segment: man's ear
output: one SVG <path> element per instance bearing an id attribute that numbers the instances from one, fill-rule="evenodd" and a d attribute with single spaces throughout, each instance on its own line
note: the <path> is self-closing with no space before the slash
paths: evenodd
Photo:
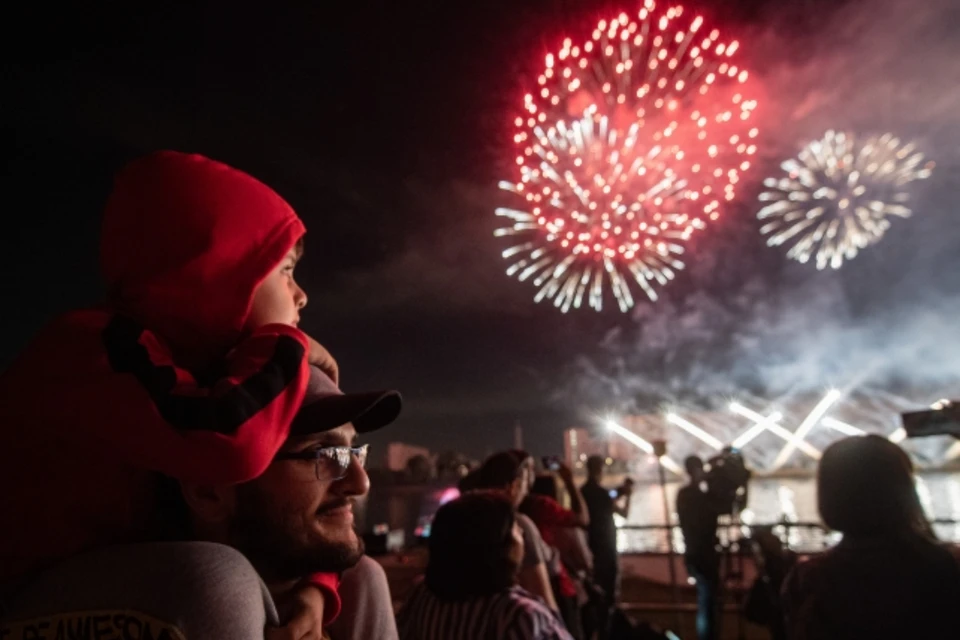
<path id="1" fill-rule="evenodd" d="M 194 519 L 208 525 L 224 523 L 234 514 L 236 502 L 236 492 L 234 486 L 222 485 L 206 485 L 187 483 L 181 483 L 181 489 L 183 497 Z"/>

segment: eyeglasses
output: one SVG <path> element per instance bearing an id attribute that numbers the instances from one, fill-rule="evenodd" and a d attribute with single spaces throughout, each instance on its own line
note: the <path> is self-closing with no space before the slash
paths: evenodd
<path id="1" fill-rule="evenodd" d="M 278 460 L 314 460 L 317 480 L 341 480 L 347 475 L 352 459 L 355 458 L 361 468 L 365 468 L 368 451 L 368 444 L 357 447 L 343 446 L 334 446 L 320 447 L 300 452 L 279 452 L 274 458 Z"/>

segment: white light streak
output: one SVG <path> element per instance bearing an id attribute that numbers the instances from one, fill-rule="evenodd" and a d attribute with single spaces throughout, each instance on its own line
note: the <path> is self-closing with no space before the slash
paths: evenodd
<path id="1" fill-rule="evenodd" d="M 769 419 L 763 416 L 738 403 L 731 403 L 730 407 L 732 411 L 755 422 L 760 423 Z M 794 434 L 778 424 L 778 420 L 769 420 L 766 428 L 772 433 L 785 441 L 789 442 Z M 819 450 L 805 441 L 802 441 L 797 445 L 800 450 L 814 460 L 819 460 L 822 454 Z"/>
<path id="2" fill-rule="evenodd" d="M 633 444 L 649 455 L 654 455 L 654 449 L 652 444 L 631 431 L 611 420 L 606 421 L 607 428 Z M 661 461 L 664 467 L 679 475 L 683 475 L 683 468 L 666 455 L 661 457 Z"/>
<path id="3" fill-rule="evenodd" d="M 778 412 L 773 412 L 768 416 L 764 417 L 757 415 L 761 420 L 755 420 L 753 416 L 748 416 L 743 412 L 737 409 L 745 410 L 746 408 L 733 402 L 730 407 L 732 411 L 750 419 L 755 421 L 755 425 L 731 443 L 734 448 L 741 449 L 756 437 L 774 425 L 782 420 L 782 414 Z"/>
<path id="4" fill-rule="evenodd" d="M 826 412 L 842 395 L 840 391 L 832 388 L 811 411 L 792 435 L 773 463 L 773 469 L 778 469 L 786 462 L 799 445 L 819 422 Z"/>
<path id="5" fill-rule="evenodd" d="M 822 425 L 849 436 L 863 436 L 866 432 L 859 428 L 831 417 L 828 416 L 822 419 Z"/>
<path id="6" fill-rule="evenodd" d="M 668 413 L 666 416 L 667 421 L 672 424 L 681 428 L 716 450 L 720 450 L 724 446 L 722 442 L 696 425 L 673 413 Z"/>

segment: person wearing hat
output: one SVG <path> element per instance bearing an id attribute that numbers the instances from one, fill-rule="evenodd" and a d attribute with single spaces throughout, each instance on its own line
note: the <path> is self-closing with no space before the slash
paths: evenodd
<path id="1" fill-rule="evenodd" d="M 1 637 L 31 637 L 23 625 L 32 624 L 55 637 L 58 625 L 95 625 L 100 614 L 101 631 L 123 637 L 128 625 L 150 626 L 153 637 L 184 638 L 263 638 L 266 625 L 268 638 L 320 638 L 322 631 L 310 625 L 314 618 L 295 614 L 306 605 L 302 595 L 313 590 L 300 588 L 312 574 L 341 572 L 359 562 L 364 544 L 354 528 L 353 503 L 369 491 L 369 479 L 364 469 L 368 447 L 358 443 L 358 437 L 392 423 L 400 413 L 402 399 L 396 391 L 344 394 L 322 370 L 312 366 L 305 399 L 291 426 L 290 434 L 263 474 L 248 482 L 235 485 L 214 485 L 169 481 L 156 511 L 158 536 L 178 541 L 118 546 L 71 558 L 35 580 L 10 605 Z"/>

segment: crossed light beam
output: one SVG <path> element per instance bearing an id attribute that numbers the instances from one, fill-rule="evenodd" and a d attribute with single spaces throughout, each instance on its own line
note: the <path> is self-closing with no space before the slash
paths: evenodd
<path id="1" fill-rule="evenodd" d="M 829 409 L 843 395 L 839 390 L 831 389 L 804 419 L 775 459 L 773 465 L 774 470 L 778 469 L 783 466 L 801 442 L 805 440 L 807 436 Z"/>
<path id="2" fill-rule="evenodd" d="M 765 430 L 768 430 L 788 442 L 794 435 L 778 423 L 783 417 L 781 413 L 775 412 L 765 417 L 734 401 L 730 406 L 730 410 L 757 423 L 731 444 L 740 449 Z M 798 448 L 814 460 L 820 460 L 821 452 L 816 448 L 805 441 L 797 442 Z"/>
<path id="3" fill-rule="evenodd" d="M 773 412 L 765 416 L 737 402 L 730 403 L 729 410 L 755 423 L 732 442 L 731 447 L 741 449 L 765 431 L 769 431 L 784 440 L 785 444 L 775 459 L 771 470 L 779 469 L 787 462 L 794 451 L 799 450 L 816 461 L 822 457 L 822 452 L 805 439 L 818 424 L 848 436 L 861 436 L 867 434 L 864 430 L 825 414 L 844 395 L 839 390 L 831 389 L 814 407 L 793 433 L 780 424 L 783 418 L 782 412 Z M 675 413 L 671 412 L 664 415 L 667 422 L 684 430 L 715 450 L 721 450 L 724 445 L 720 440 L 703 429 Z M 654 451 L 652 444 L 612 420 L 607 420 L 607 427 L 648 454 L 653 455 Z M 891 442 L 898 444 L 906 438 L 906 431 L 901 426 L 887 437 Z M 662 461 L 665 467 L 678 474 L 682 474 L 682 467 L 667 456 L 663 456 Z M 960 456 L 960 441 L 948 451 L 948 459 Z"/>

